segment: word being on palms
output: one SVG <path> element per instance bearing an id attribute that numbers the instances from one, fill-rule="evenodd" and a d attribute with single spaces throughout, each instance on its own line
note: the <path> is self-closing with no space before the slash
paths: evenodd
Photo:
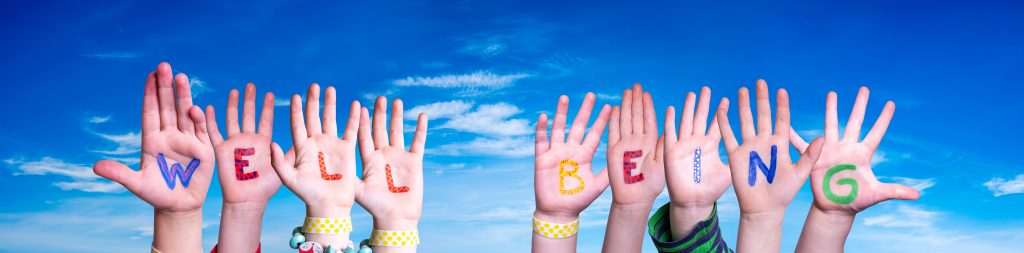
<path id="1" fill-rule="evenodd" d="M 157 158 L 160 171 L 168 187 L 172 190 L 174 189 L 176 185 L 175 178 L 179 178 L 183 186 L 187 188 L 191 179 L 193 174 L 200 164 L 199 160 L 193 158 L 183 170 L 181 163 L 175 163 L 169 168 L 163 153 L 159 153 Z"/>

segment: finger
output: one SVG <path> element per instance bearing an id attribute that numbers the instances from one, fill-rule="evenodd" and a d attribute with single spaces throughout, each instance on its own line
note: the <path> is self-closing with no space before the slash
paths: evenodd
<path id="1" fill-rule="evenodd" d="M 163 62 L 158 65 L 156 78 L 158 89 L 158 98 L 161 123 L 161 129 L 166 130 L 177 129 L 177 119 L 175 109 L 175 105 L 172 75 L 172 71 L 170 66 L 167 62 Z"/>
<path id="2" fill-rule="evenodd" d="M 410 152 L 419 154 L 423 154 L 427 135 L 428 123 L 428 116 L 424 113 L 420 113 L 417 120 L 417 124 L 414 135 L 413 140 L 410 147 Z"/>
<path id="3" fill-rule="evenodd" d="M 649 92 L 644 92 L 644 98 L 643 96 L 644 105 L 643 109 L 644 115 L 643 119 L 644 129 L 644 133 L 650 135 L 652 139 L 658 134 L 657 125 L 657 121 L 656 114 L 653 103 L 653 98 Z"/>
<path id="4" fill-rule="evenodd" d="M 813 165 L 817 160 L 820 154 L 821 149 L 825 142 L 825 141 L 821 136 L 812 140 L 805 150 L 805 152 L 801 153 L 801 157 L 797 162 L 795 167 L 801 183 L 803 182 L 810 173 L 813 167 Z"/>
<path id="5" fill-rule="evenodd" d="M 323 133 L 332 136 L 338 136 L 337 121 L 337 108 L 336 89 L 332 86 L 328 86 L 325 92 L 324 106 L 323 115 Z"/>
<path id="6" fill-rule="evenodd" d="M 625 136 L 631 135 L 633 130 L 632 119 L 632 113 L 631 113 L 633 102 L 633 91 L 630 89 L 625 89 L 620 110 L 620 135 Z M 640 101 L 638 100 L 635 102 L 640 103 Z M 642 127 L 637 125 L 636 127 Z"/>
<path id="7" fill-rule="evenodd" d="M 392 103 L 392 110 L 390 128 L 390 145 L 395 148 L 404 149 L 404 137 L 403 133 L 404 129 L 403 102 L 399 99 L 395 99 Z"/>
<path id="8" fill-rule="evenodd" d="M 112 160 L 103 160 L 93 164 L 93 169 L 94 173 L 104 178 L 111 180 L 120 184 L 132 192 L 137 192 L 141 179 L 141 175 L 140 171 L 135 171 L 123 164 Z"/>
<path id="9" fill-rule="evenodd" d="M 784 89 L 779 89 L 777 92 L 777 111 L 776 124 L 774 134 L 779 135 L 784 137 L 788 135 L 791 129 L 790 120 L 790 107 L 789 102 L 788 91 Z"/>
<path id="10" fill-rule="evenodd" d="M 703 86 L 701 91 L 697 108 L 693 122 L 693 135 L 701 136 L 705 135 L 707 130 L 708 124 L 707 120 L 710 103 L 711 95 L 711 91 L 709 87 Z"/>
<path id="11" fill-rule="evenodd" d="M 307 136 L 311 137 L 314 135 L 323 133 L 320 118 L 320 86 L 316 83 L 312 83 L 307 91 L 305 121 L 306 123 Z"/>
<path id="12" fill-rule="evenodd" d="M 358 140 L 360 152 L 362 156 L 367 156 L 376 150 L 374 142 L 372 137 L 371 130 L 369 113 L 367 108 L 363 107 L 360 111 L 359 115 Z"/>
<path id="13" fill-rule="evenodd" d="M 175 76 L 177 102 L 177 114 L 176 116 L 178 120 L 177 125 L 179 130 L 186 133 L 192 133 L 195 131 L 194 126 L 195 123 L 191 120 L 188 114 L 193 105 L 188 77 L 184 74 L 180 73 Z"/>
<path id="14" fill-rule="evenodd" d="M 362 109 L 360 102 L 357 100 L 355 100 L 351 103 L 349 116 L 342 139 L 347 140 L 352 140 L 352 138 L 356 138 L 357 131 L 359 130 L 360 126 L 361 109 Z M 367 140 L 370 140 L 369 136 L 367 136 Z M 357 138 L 363 138 L 361 136 Z M 369 131 L 369 128 L 366 129 Z"/>
<path id="15" fill-rule="evenodd" d="M 710 139 L 714 141 L 714 144 L 716 150 L 718 146 L 718 143 L 721 139 L 722 138 L 717 115 L 711 120 L 711 122 L 709 127 L 709 131 L 708 131 L 706 136 Z"/>
<path id="16" fill-rule="evenodd" d="M 161 125 L 160 107 L 157 96 L 157 92 L 156 71 L 150 72 L 147 78 L 144 90 L 144 98 L 142 110 L 142 127 L 143 135 L 148 135 L 145 133 L 154 132 L 159 132 Z"/>
<path id="17" fill-rule="evenodd" d="M 293 96 L 291 101 L 290 110 L 291 115 L 290 117 L 293 142 L 295 147 L 299 147 L 308 137 L 302 110 L 302 104 L 301 97 L 297 94 Z"/>
<path id="18" fill-rule="evenodd" d="M 583 145 L 584 145 L 592 150 L 596 150 L 600 142 L 609 118 L 609 115 L 611 111 L 611 106 L 607 105 L 604 105 L 599 113 L 598 117 L 593 124 L 590 129 L 583 141 Z"/>
<path id="19" fill-rule="evenodd" d="M 539 155 L 547 151 L 550 147 L 547 136 L 547 117 L 545 113 L 541 113 L 538 118 L 536 125 L 535 138 L 535 155 Z"/>
<path id="20" fill-rule="evenodd" d="M 875 150 L 879 144 L 885 134 L 893 116 L 895 109 L 895 102 L 889 101 L 879 116 L 874 125 L 864 139 L 862 143 L 869 147 L 871 150 Z"/>
<path id="21" fill-rule="evenodd" d="M 757 133 L 767 135 L 772 135 L 771 122 L 771 110 L 769 98 L 769 89 L 764 79 L 758 79 L 756 86 L 756 97 L 758 117 L 757 120 Z"/>
<path id="22" fill-rule="evenodd" d="M 664 135 L 660 135 L 656 146 L 654 159 L 656 160 L 660 160 L 664 157 L 665 137 Z"/>
<path id="23" fill-rule="evenodd" d="M 229 97 L 227 102 L 226 111 L 226 117 L 227 133 L 229 138 L 239 133 L 238 110 L 239 91 L 233 88 L 229 93 Z"/>
<path id="24" fill-rule="evenodd" d="M 678 141 L 678 136 L 676 131 L 675 120 L 675 111 L 673 106 L 668 106 L 666 110 L 665 117 L 665 128 L 664 133 L 668 142 L 668 148 L 671 149 L 674 144 Z"/>
<path id="25" fill-rule="evenodd" d="M 633 98 L 631 108 L 631 125 L 632 133 L 639 134 L 644 133 L 645 128 L 644 127 L 644 98 L 642 89 L 641 85 L 637 83 L 633 85 L 633 90 L 632 94 Z"/>
<path id="26" fill-rule="evenodd" d="M 920 198 L 920 193 L 915 189 L 911 187 L 898 184 L 884 183 L 880 185 L 882 197 L 882 201 L 893 199 L 908 200 L 916 200 Z"/>
<path id="27" fill-rule="evenodd" d="M 838 141 L 839 136 L 838 129 L 837 104 L 837 96 L 834 91 L 830 91 L 827 96 L 826 106 L 825 127 L 824 135 L 825 141 L 829 143 Z"/>
<path id="28" fill-rule="evenodd" d="M 735 137 L 728 120 L 727 114 L 729 107 L 729 102 L 727 98 L 722 98 L 720 104 L 716 113 L 716 117 L 719 127 L 722 138 L 727 151 L 732 151 L 736 149 L 739 145 Z"/>
<path id="29" fill-rule="evenodd" d="M 565 143 L 565 126 L 567 118 L 567 114 L 569 99 L 566 95 L 561 95 L 559 98 L 555 115 L 550 137 L 551 141 L 551 145 L 553 146 Z"/>
<path id="30" fill-rule="evenodd" d="M 211 143 L 206 123 L 205 117 L 202 110 L 197 106 L 192 106 L 189 110 L 190 121 L 195 123 L 189 128 L 195 130 L 187 133 L 193 133 L 202 143 L 207 144 Z"/>
<path id="31" fill-rule="evenodd" d="M 375 147 L 380 148 L 387 147 L 389 143 L 386 125 L 386 119 L 387 101 L 385 97 L 379 96 L 376 101 L 374 107 L 374 114 L 372 118 L 372 135 Z"/>
<path id="32" fill-rule="evenodd" d="M 258 134 L 267 137 L 271 137 L 273 133 L 273 129 L 275 101 L 275 97 L 273 93 L 267 92 L 264 98 L 264 102 L 261 110 L 261 114 L 258 129 Z"/>
<path id="33" fill-rule="evenodd" d="M 683 114 L 679 124 L 679 131 L 678 135 L 681 136 L 687 137 L 693 134 L 694 116 L 694 109 L 696 101 L 696 95 L 692 92 L 688 92 L 685 101 L 683 110 Z"/>
<path id="34" fill-rule="evenodd" d="M 567 143 L 572 144 L 579 144 L 581 143 L 594 106 L 595 100 L 595 96 L 592 92 L 588 92 L 585 96 L 584 100 L 570 128 L 568 136 Z"/>
<path id="35" fill-rule="evenodd" d="M 843 138 L 845 140 L 851 141 L 855 142 L 859 140 L 861 127 L 863 122 L 866 109 L 870 93 L 868 87 L 861 87 L 855 100 L 855 102 L 847 123 Z"/>
<path id="36" fill-rule="evenodd" d="M 741 128 L 741 136 L 744 142 L 750 141 L 756 134 L 754 128 L 754 120 L 751 112 L 750 105 L 749 90 L 745 87 L 740 87 L 738 94 L 739 103 L 738 101 L 738 110 L 740 118 Z"/>
<path id="37" fill-rule="evenodd" d="M 255 114 L 256 110 L 255 106 L 256 92 L 256 86 L 252 83 L 248 83 L 246 86 L 243 103 L 242 120 L 242 124 L 241 128 L 243 133 L 255 133 L 256 131 Z"/>
<path id="38" fill-rule="evenodd" d="M 621 135 L 620 130 L 620 110 L 621 110 L 619 106 L 614 106 L 612 109 L 609 122 L 609 129 L 608 127 L 609 137 L 608 144 L 617 143 L 620 139 Z"/>
<path id="39" fill-rule="evenodd" d="M 284 181 L 288 186 L 293 181 L 297 172 L 294 167 L 288 163 L 285 154 L 279 144 L 273 141 L 272 146 L 272 165 L 275 171 L 278 175 L 283 183 Z"/>
<path id="40" fill-rule="evenodd" d="M 804 153 L 809 145 L 794 129 L 790 129 L 789 139 L 792 146 L 797 149 L 800 154 Z"/>
<path id="41" fill-rule="evenodd" d="M 206 106 L 206 118 L 207 128 L 209 132 L 210 136 L 210 140 L 213 145 L 216 146 L 223 142 L 223 137 L 220 132 L 218 125 L 216 121 L 216 116 L 214 107 L 211 105 Z"/>

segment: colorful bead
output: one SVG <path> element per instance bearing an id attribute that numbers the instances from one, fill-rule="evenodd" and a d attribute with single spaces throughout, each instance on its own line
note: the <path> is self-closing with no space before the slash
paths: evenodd
<path id="1" fill-rule="evenodd" d="M 299 246 L 298 251 L 300 253 L 324 253 L 324 251 L 323 246 L 318 243 L 310 241 L 304 243 Z"/>
<path id="2" fill-rule="evenodd" d="M 294 249 L 295 249 L 299 248 L 300 244 L 302 244 L 306 242 L 306 238 L 300 233 L 292 236 L 289 242 L 290 247 Z"/>

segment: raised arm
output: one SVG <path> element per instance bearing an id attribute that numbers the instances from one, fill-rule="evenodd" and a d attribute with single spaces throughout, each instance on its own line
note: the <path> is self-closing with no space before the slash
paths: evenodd
<path id="1" fill-rule="evenodd" d="M 579 227 L 579 214 L 595 200 L 608 186 L 607 169 L 595 175 L 592 170 L 592 160 L 606 126 L 611 106 L 605 105 L 588 132 L 587 127 L 595 101 L 595 95 L 588 92 L 569 131 L 569 138 L 565 138 L 565 127 L 569 101 L 568 97 L 563 95 L 559 98 L 550 140 L 547 133 L 548 121 L 546 114 L 541 114 L 536 125 L 535 158 L 535 174 L 534 181 L 536 204 L 533 220 L 532 251 L 562 253 L 576 251 L 577 234 Z"/>
<path id="2" fill-rule="evenodd" d="M 891 100 L 887 103 L 870 131 L 863 140 L 859 140 L 870 91 L 866 87 L 862 87 L 857 96 L 843 135 L 840 138 L 837 111 L 837 94 L 831 91 L 827 96 L 824 138 L 815 138 L 809 146 L 794 132 L 789 133 L 797 150 L 810 149 L 820 145 L 820 152 L 811 172 L 811 184 L 814 200 L 806 219 L 796 252 L 843 252 L 845 242 L 857 213 L 881 202 L 892 199 L 917 200 L 920 194 L 914 189 L 903 185 L 882 183 L 877 180 L 871 168 L 871 159 L 887 129 L 895 110 L 895 105 Z"/>
<path id="3" fill-rule="evenodd" d="M 806 181 L 814 159 L 813 155 L 803 155 L 796 165 L 792 163 L 788 152 L 790 127 L 790 118 L 788 94 L 784 88 L 777 91 L 777 116 L 773 132 L 768 86 L 764 80 L 758 80 L 756 85 L 757 121 L 756 127 L 750 108 L 749 90 L 745 87 L 739 89 L 739 112 L 743 144 L 739 144 L 732 131 L 727 114 L 729 105 L 728 99 L 723 98 L 717 113 L 717 117 L 729 159 L 734 188 L 740 203 L 741 217 L 736 252 L 779 252 L 783 219 L 786 208 Z"/>
<path id="4" fill-rule="evenodd" d="M 306 203 L 306 217 L 303 221 L 298 236 L 294 236 L 290 246 L 294 248 L 301 246 L 296 243 L 301 241 L 318 244 L 321 248 L 343 249 L 354 244 L 348 239 L 352 228 L 350 214 L 359 180 L 356 176 L 355 150 L 356 140 L 355 134 L 358 123 L 360 104 L 356 101 L 352 102 L 344 137 L 338 138 L 336 118 L 336 93 L 334 87 L 327 87 L 324 102 L 324 120 L 321 124 L 320 111 L 320 86 L 314 83 L 309 88 L 307 95 L 305 117 L 303 117 L 302 101 L 298 95 L 293 96 L 291 102 L 291 124 L 293 140 L 293 147 L 286 155 L 278 144 L 273 144 L 272 163 L 283 184 Z M 321 227 L 334 229 L 316 229 Z"/>
<path id="5" fill-rule="evenodd" d="M 678 130 L 675 121 L 675 107 L 668 107 L 665 117 L 665 148 L 666 180 L 671 200 L 667 208 L 663 207 L 651 218 L 649 230 L 655 245 L 660 252 L 729 252 L 728 246 L 722 240 L 715 211 L 717 201 L 732 183 L 729 168 L 721 160 L 719 153 L 719 144 L 721 137 L 717 119 L 712 119 L 709 127 L 707 121 L 711 96 L 711 89 L 703 86 L 698 103 L 693 91 L 687 94 Z"/>
<path id="6" fill-rule="evenodd" d="M 117 182 L 154 207 L 154 223 L 153 250 L 168 253 L 186 252 L 191 253 L 202 251 L 202 207 L 209 187 L 214 165 L 214 152 L 208 136 L 206 123 L 201 109 L 193 105 L 187 76 L 181 73 L 174 77 L 169 63 L 160 63 L 155 71 L 150 73 L 146 81 L 142 114 L 142 150 L 139 170 L 135 171 L 121 163 L 110 160 L 99 161 L 94 166 L 94 172 L 98 175 Z"/>
<path id="7" fill-rule="evenodd" d="M 257 132 L 256 113 L 256 86 L 250 82 L 245 89 L 241 124 L 238 119 L 239 90 L 232 90 L 229 94 L 226 108 L 227 140 L 223 137 L 217 124 L 215 109 L 211 104 L 206 108 L 207 124 L 210 134 L 210 141 L 214 144 L 219 170 L 219 178 L 223 196 L 219 238 L 215 247 L 218 252 L 257 252 L 261 246 L 260 239 L 263 215 L 268 201 L 282 185 L 271 164 L 271 142 L 274 111 L 274 95 L 268 92 L 264 97 Z"/>
<path id="8" fill-rule="evenodd" d="M 387 99 L 380 96 L 375 103 L 371 126 L 367 109 L 361 109 L 358 133 L 359 145 L 363 168 L 363 182 L 357 190 L 356 199 L 373 217 L 373 228 L 369 240 L 374 252 L 415 252 L 419 242 L 418 223 L 421 214 L 424 188 L 423 177 L 423 157 L 427 131 L 427 116 L 421 113 L 417 116 L 417 127 L 410 147 L 407 151 L 404 143 L 403 102 L 398 99 L 394 100 L 390 120 L 390 132 L 386 124 L 387 120 Z"/>
<path id="9" fill-rule="evenodd" d="M 610 179 L 613 192 L 613 199 L 606 230 L 603 252 L 641 252 L 647 218 L 655 199 L 661 192 L 665 186 L 663 155 L 663 139 L 659 139 L 656 115 L 651 95 L 643 90 L 639 84 L 634 84 L 633 89 L 624 91 L 621 109 L 617 107 L 612 110 L 609 144 L 607 156 Z"/>

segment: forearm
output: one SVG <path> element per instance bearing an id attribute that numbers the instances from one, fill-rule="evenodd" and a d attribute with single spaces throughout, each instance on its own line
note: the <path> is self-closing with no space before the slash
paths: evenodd
<path id="1" fill-rule="evenodd" d="M 743 213 L 741 216 L 740 225 L 736 248 L 736 252 L 779 252 L 780 248 L 784 210 L 777 212 L 770 212 L 750 214 Z"/>
<path id="2" fill-rule="evenodd" d="M 796 252 L 843 252 L 846 239 L 851 229 L 855 216 L 847 213 L 823 211 L 812 205 L 806 220 L 797 245 Z"/>
<path id="3" fill-rule="evenodd" d="M 576 252 L 577 241 L 578 235 L 576 235 L 564 238 L 551 238 L 540 235 L 534 231 L 532 234 L 532 252 L 537 253 L 546 253 L 550 252 L 561 253 L 569 253 Z M 567 224 L 577 220 L 578 220 L 579 214 L 557 213 L 551 213 L 535 212 L 534 215 L 537 219 L 547 222 L 562 224 Z"/>
<path id="4" fill-rule="evenodd" d="M 698 223 L 708 218 L 708 217 L 713 211 L 715 205 L 702 206 L 704 205 L 678 205 L 670 203 L 670 212 L 669 219 L 671 223 L 672 240 L 678 240 L 691 233 Z"/>
<path id="5" fill-rule="evenodd" d="M 202 208 L 182 212 L 154 210 L 154 226 L 153 247 L 163 253 L 193 253 L 202 251 Z"/>
<path id="6" fill-rule="evenodd" d="M 221 217 L 220 231 L 217 246 L 219 252 L 255 252 L 259 246 L 261 233 L 263 215 L 266 207 L 266 203 L 240 203 L 236 204 L 224 203 L 222 210 Z"/>
<path id="7" fill-rule="evenodd" d="M 324 246 L 325 248 L 330 245 L 338 248 L 346 246 L 350 241 L 350 232 L 339 232 L 341 233 L 333 234 L 307 233 L 305 234 L 306 240 L 316 242 Z M 307 205 L 306 210 L 306 217 L 327 218 L 345 218 L 350 216 L 351 207 L 329 207 L 311 206 Z"/>
<path id="8" fill-rule="evenodd" d="M 413 231 L 418 229 L 418 219 L 379 219 L 375 218 L 373 224 L 373 230 L 376 231 L 380 230 L 393 231 Z M 417 244 L 411 244 L 413 245 L 401 246 L 373 246 L 373 252 L 388 253 L 403 253 L 416 252 Z"/>
<path id="9" fill-rule="evenodd" d="M 603 252 L 640 252 L 642 248 L 642 243 L 644 239 L 647 217 L 650 212 L 653 203 L 638 203 L 626 205 L 612 204 L 606 229 Z"/>

